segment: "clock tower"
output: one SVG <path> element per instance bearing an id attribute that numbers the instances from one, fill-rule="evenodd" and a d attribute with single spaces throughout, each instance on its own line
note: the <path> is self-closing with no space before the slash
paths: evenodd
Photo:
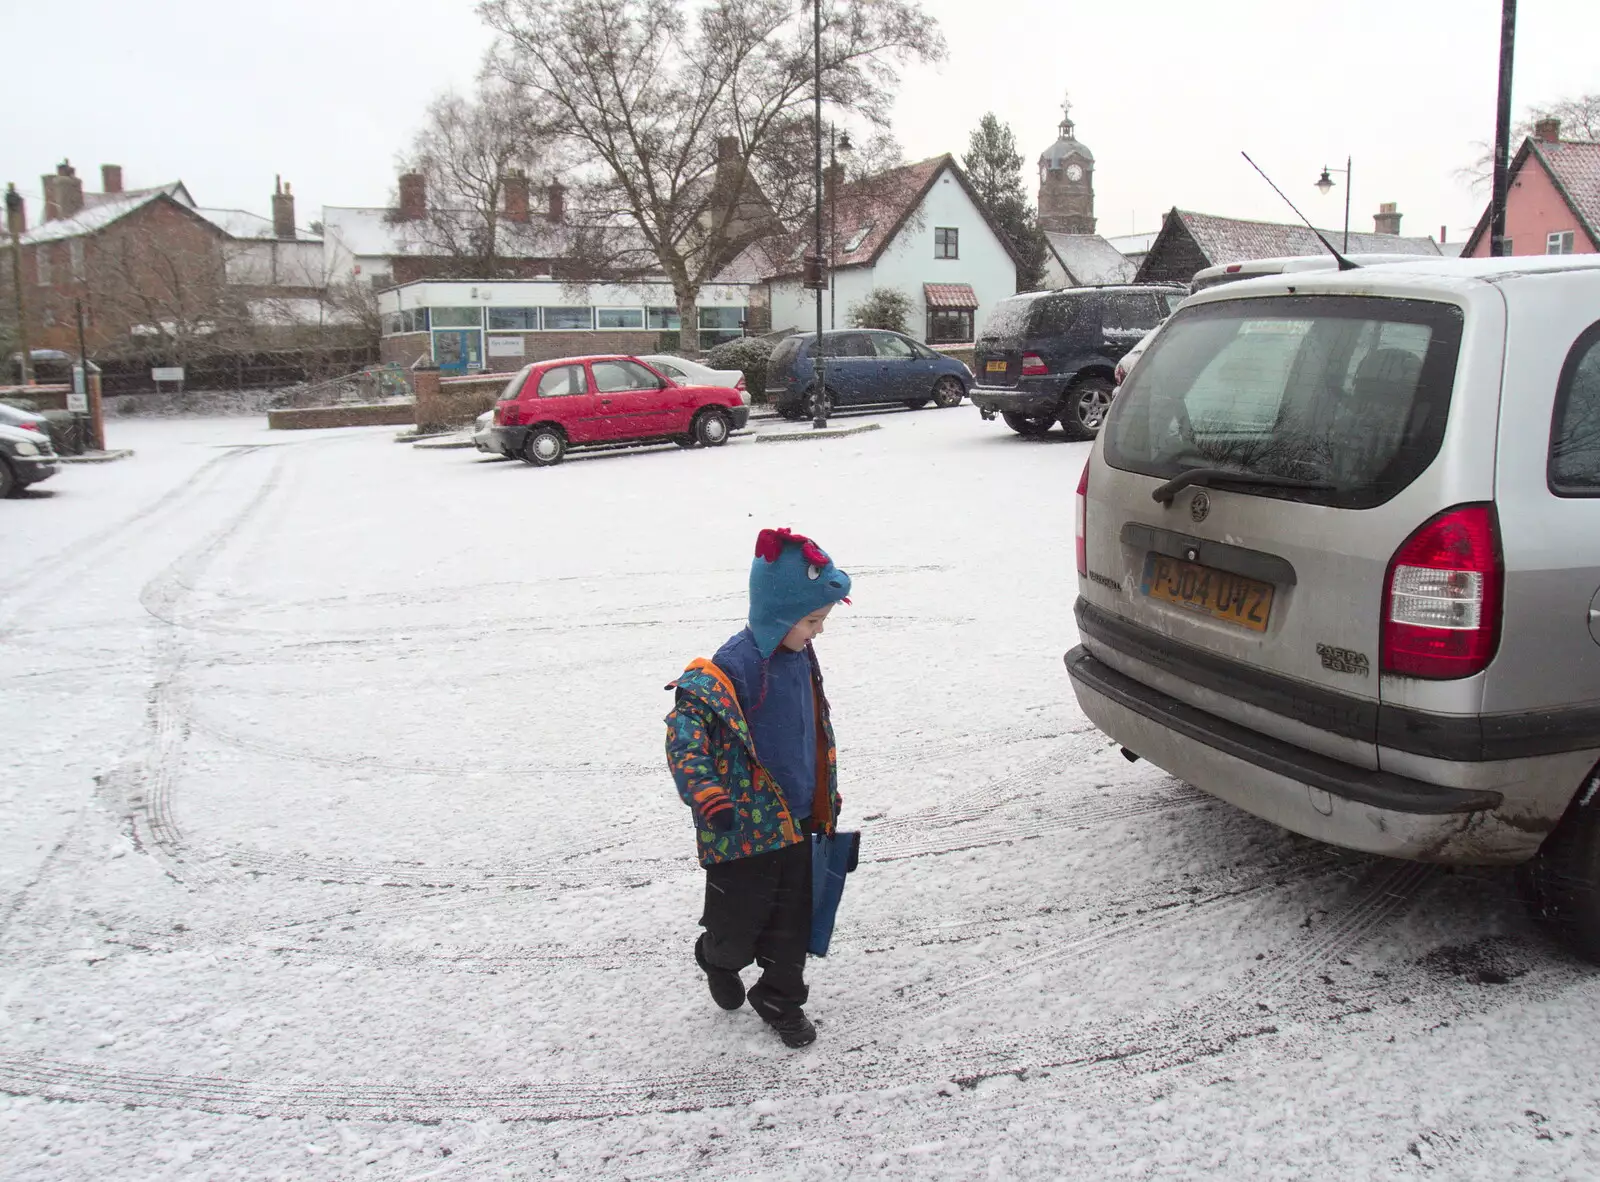
<path id="1" fill-rule="evenodd" d="M 1039 159 L 1038 223 L 1042 231 L 1090 235 L 1095 232 L 1093 177 L 1094 159 L 1089 149 L 1075 138 L 1069 100 L 1063 104 L 1063 119 L 1059 126 L 1059 138 Z"/>

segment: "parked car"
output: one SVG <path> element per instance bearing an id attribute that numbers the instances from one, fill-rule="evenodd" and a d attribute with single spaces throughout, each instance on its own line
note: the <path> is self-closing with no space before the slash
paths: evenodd
<path id="1" fill-rule="evenodd" d="M 1023 435 L 1042 436 L 1058 421 L 1072 439 L 1091 439 L 1097 434 L 1115 393 L 1115 364 L 1146 334 L 1167 318 L 1188 293 L 1180 286 L 1143 285 L 1076 288 L 1022 294 L 999 302 L 986 320 L 975 347 L 976 384 L 970 394 L 985 420 L 1001 416 L 1009 427 Z"/>
<path id="2" fill-rule="evenodd" d="M 26 486 L 49 478 L 59 471 L 59 460 L 47 434 L 14 426 L 0 424 L 0 498 L 12 496 Z"/>
<path id="3" fill-rule="evenodd" d="M 48 435 L 48 422 L 42 413 L 27 410 L 0 402 L 0 425 L 12 426 Z"/>
<path id="4" fill-rule="evenodd" d="M 884 330 L 850 329 L 823 333 L 825 394 L 830 412 L 834 407 L 900 403 L 917 410 L 932 402 L 941 407 L 958 406 L 972 383 L 971 371 L 962 363 L 900 333 Z M 809 418 L 815 373 L 814 354 L 816 332 L 789 336 L 777 344 L 768 361 L 767 392 L 781 416 L 791 419 Z"/>
<path id="5" fill-rule="evenodd" d="M 733 430 L 746 426 L 750 412 L 738 392 L 726 387 L 677 382 L 634 356 L 608 355 L 542 361 L 526 366 L 510 379 L 494 409 L 490 438 L 491 449 L 541 467 L 561 462 L 569 448 L 654 440 L 673 441 L 685 447 L 723 445 Z"/>
<path id="6" fill-rule="evenodd" d="M 750 402 L 744 374 L 738 370 L 722 370 L 714 369 L 701 363 L 672 355 L 642 355 L 638 358 L 680 384 L 704 386 L 718 386 L 732 389 L 738 392 L 744 405 L 748 406 Z"/>
<path id="7" fill-rule="evenodd" d="M 1191 291 L 1199 291 L 1222 284 L 1268 275 L 1333 270 L 1338 262 L 1331 254 L 1320 253 L 1315 255 L 1273 257 L 1213 265 L 1198 271 L 1191 280 Z M 1368 252 L 1344 256 L 1361 267 L 1409 262 L 1436 257 L 1410 254 Z"/>
<path id="8" fill-rule="evenodd" d="M 494 411 L 492 409 L 477 416 L 474 424 L 473 439 L 474 446 L 480 451 L 493 454 L 501 454 L 494 445 L 492 430 L 494 422 Z"/>
<path id="9" fill-rule="evenodd" d="M 1165 320 L 1163 320 L 1140 339 L 1118 362 L 1114 370 L 1113 380 L 1115 387 L 1112 394 L 1114 398 L 1126 380 L 1128 375 L 1152 342 Z"/>
<path id="10" fill-rule="evenodd" d="M 1076 506 L 1079 644 L 1065 658 L 1083 712 L 1118 744 L 1200 789 L 1282 826 L 1329 843 L 1395 857 L 1454 864 L 1523 864 L 1529 895 L 1588 958 L 1600 960 L 1600 265 L 1578 257 L 1419 260 L 1348 272 L 1310 272 L 1240 283 L 1194 295 L 1159 333 L 1123 389 L 1081 475 Z"/>

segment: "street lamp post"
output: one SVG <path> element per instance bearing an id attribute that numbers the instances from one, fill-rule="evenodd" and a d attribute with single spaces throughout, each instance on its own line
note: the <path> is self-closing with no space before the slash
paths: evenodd
<path id="1" fill-rule="evenodd" d="M 1349 253 L 1350 198 L 1351 190 L 1351 159 L 1347 156 L 1347 169 L 1341 170 L 1324 167 L 1319 178 L 1315 183 L 1315 187 L 1325 196 L 1336 183 L 1330 178 L 1330 172 L 1340 173 L 1346 177 L 1345 209 L 1342 252 Z"/>
<path id="2" fill-rule="evenodd" d="M 821 0 L 813 0 L 814 34 L 814 231 L 814 276 L 816 335 L 814 350 L 814 386 L 812 394 L 813 429 L 824 429 L 827 424 L 827 414 L 825 385 L 823 284 L 831 278 L 821 273 L 824 265 L 823 234 L 822 98 L 821 83 L 821 31 L 822 27 Z"/>
<path id="3" fill-rule="evenodd" d="M 828 252 L 829 306 L 828 327 L 836 330 L 836 287 L 833 281 L 833 273 L 836 265 L 837 245 L 837 191 L 839 186 L 836 152 L 848 153 L 853 149 L 847 132 L 836 135 L 836 128 L 830 124 L 829 137 L 829 175 L 833 182 L 828 188 L 829 214 L 829 248 Z"/>

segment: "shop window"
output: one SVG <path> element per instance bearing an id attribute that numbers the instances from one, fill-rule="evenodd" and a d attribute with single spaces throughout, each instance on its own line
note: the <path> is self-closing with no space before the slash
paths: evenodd
<path id="1" fill-rule="evenodd" d="M 644 310 L 636 308 L 597 308 L 596 313 L 596 324 L 599 329 L 642 329 L 644 325 Z"/>
<path id="2" fill-rule="evenodd" d="M 545 331 L 564 330 L 592 330 L 594 325 L 592 307 L 546 307 L 541 310 L 543 327 Z"/>
<path id="3" fill-rule="evenodd" d="M 457 328 L 481 328 L 483 320 L 481 309 L 476 307 L 443 307 L 429 309 L 431 325 L 433 329 Z"/>
<path id="4" fill-rule="evenodd" d="M 492 307 L 487 310 L 489 329 L 499 331 L 528 331 L 537 330 L 539 325 L 538 309 L 533 307 L 510 307 L 506 308 Z"/>

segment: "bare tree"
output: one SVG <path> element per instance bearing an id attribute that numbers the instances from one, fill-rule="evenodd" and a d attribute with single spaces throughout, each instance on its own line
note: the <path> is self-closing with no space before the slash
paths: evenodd
<path id="1" fill-rule="evenodd" d="M 496 278 L 514 271 L 507 263 L 508 248 L 520 258 L 530 246 L 519 222 L 507 212 L 508 185 L 520 184 L 520 199 L 526 200 L 528 179 L 548 165 L 548 139 L 535 110 L 522 91 L 490 78 L 469 98 L 450 91 L 434 99 L 408 153 L 400 157 L 401 168 L 424 176 L 430 207 L 416 229 L 428 250 L 455 265 L 446 268 L 477 278 Z"/>
<path id="2" fill-rule="evenodd" d="M 1510 151 L 1513 157 L 1522 141 L 1533 135 L 1536 122 L 1546 119 L 1559 119 L 1562 139 L 1600 143 L 1600 91 L 1559 100 L 1549 104 L 1529 108 L 1522 119 L 1513 126 L 1510 137 Z M 1479 154 L 1472 164 L 1458 170 L 1458 175 L 1479 190 L 1492 182 L 1494 164 L 1493 147 L 1485 141 L 1478 141 L 1473 145 Z"/>
<path id="3" fill-rule="evenodd" d="M 552 130 L 580 154 L 597 214 L 625 224 L 676 294 L 685 351 L 698 350 L 697 295 L 744 243 L 803 207 L 813 160 L 809 153 L 813 61 L 811 4 L 785 0 L 709 0 L 688 15 L 684 0 L 482 0 L 478 12 L 501 37 L 490 68 L 551 114 Z M 942 35 L 914 0 L 823 0 L 821 71 L 824 103 L 873 128 L 886 126 L 899 62 L 938 59 L 945 53 Z"/>

